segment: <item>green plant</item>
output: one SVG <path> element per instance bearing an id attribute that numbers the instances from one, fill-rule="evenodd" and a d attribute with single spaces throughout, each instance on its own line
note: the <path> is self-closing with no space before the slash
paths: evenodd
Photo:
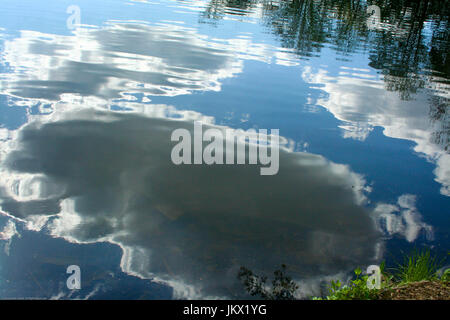
<path id="1" fill-rule="evenodd" d="M 417 282 L 417 281 L 437 279 L 437 273 L 438 269 L 442 266 L 442 261 L 439 261 L 437 257 L 431 254 L 429 249 L 424 250 L 420 250 L 414 249 L 410 255 L 404 257 L 404 261 L 403 264 L 399 264 L 397 268 L 395 268 L 395 272 L 394 276 L 397 281 L 401 283 Z"/>
<path id="2" fill-rule="evenodd" d="M 442 282 L 443 281 L 447 281 L 446 282 L 450 281 L 450 268 L 449 268 L 447 269 L 446 269 L 441 277 Z"/>
<path id="3" fill-rule="evenodd" d="M 368 275 L 362 275 L 362 270 L 358 267 L 354 272 L 356 277 L 347 285 L 343 285 L 340 281 L 331 281 L 329 292 L 330 294 L 325 298 L 328 300 L 365 300 L 376 299 L 378 291 L 378 289 L 369 289 L 367 286 Z"/>

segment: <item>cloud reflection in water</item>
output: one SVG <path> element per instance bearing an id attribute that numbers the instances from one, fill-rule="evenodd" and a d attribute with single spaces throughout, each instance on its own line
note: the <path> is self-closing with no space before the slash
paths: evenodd
<path id="1" fill-rule="evenodd" d="M 187 28 L 166 25 L 150 26 L 142 24 L 122 23 L 112 23 L 102 28 L 86 29 L 78 29 L 73 36 L 50 35 L 32 31 L 21 31 L 21 37 L 6 42 L 3 59 L 15 72 L 4 75 L 4 79 L 1 83 L 4 91 L 12 95 L 28 98 L 42 99 L 55 101 L 59 99 L 61 94 L 72 93 L 84 96 L 94 96 L 105 99 L 120 98 L 122 93 L 142 93 L 146 95 L 175 95 L 188 93 L 195 90 L 219 90 L 220 86 L 219 79 L 229 77 L 240 70 L 239 64 L 223 46 L 206 41 Z"/>
<path id="2" fill-rule="evenodd" d="M 273 48 L 267 45 L 254 43 L 249 39 L 242 38 L 228 39 L 212 39 L 198 34 L 196 30 L 178 25 L 160 24 L 150 25 L 135 21 L 125 22 L 110 21 L 102 27 L 82 28 L 75 30 L 73 35 L 67 36 L 41 33 L 36 31 L 23 30 L 18 38 L 5 41 L 1 55 L 2 63 L 12 71 L 3 75 L 0 79 L 0 88 L 2 93 L 23 98 L 29 98 L 47 101 L 58 101 L 63 94 L 74 94 L 86 97 L 93 96 L 107 100 L 119 98 L 139 93 L 145 96 L 173 96 L 191 93 L 195 91 L 219 91 L 221 87 L 220 81 L 241 72 L 243 67 L 243 59 L 271 62 L 273 58 L 277 64 L 292 64 L 296 57 L 286 53 L 282 56 Z"/>
<path id="3" fill-rule="evenodd" d="M 192 129 L 194 119 L 213 126 L 214 118 L 191 111 L 180 111 L 164 105 L 150 105 L 128 101 L 115 101 L 114 105 L 133 112 L 108 112 L 94 109 L 109 109 L 116 98 L 138 99 L 133 94 L 142 94 L 148 99 L 155 95 L 173 96 L 197 91 L 220 90 L 220 81 L 241 72 L 244 58 L 292 66 L 296 61 L 285 49 L 282 53 L 268 46 L 255 44 L 248 39 L 211 40 L 197 34 L 194 30 L 178 26 L 111 22 L 102 28 L 78 29 L 73 36 L 50 35 L 32 31 L 22 31 L 20 38 L 5 41 L 2 59 L 12 71 L 2 75 L 0 88 L 3 94 L 24 98 L 21 103 L 49 103 L 53 114 L 28 117 L 32 120 L 17 132 L 2 129 L 1 206 L 7 213 L 26 222 L 26 229 L 40 231 L 46 226 L 52 235 L 78 243 L 108 241 L 120 245 L 123 250 L 121 266 L 126 273 L 163 280 L 174 287 L 177 296 L 193 297 L 232 296 L 244 291 L 235 278 L 240 265 L 268 273 L 285 263 L 292 267 L 293 277 L 310 279 L 343 271 L 373 261 L 380 238 L 377 228 L 385 228 L 387 235 L 400 234 L 412 242 L 422 229 L 431 230 L 420 219 L 411 196 L 400 198 L 398 206 L 378 205 L 373 213 L 364 207 L 366 184 L 363 178 L 345 166 L 333 163 L 318 155 L 283 150 L 280 155 L 280 172 L 274 176 L 260 176 L 258 166 L 175 166 L 170 161 L 172 130 L 179 128 Z M 351 121 L 333 109 L 329 109 L 336 117 Z M 371 218 L 383 220 L 383 225 Z M 9 227 L 2 234 L 5 239 Z"/>
<path id="4" fill-rule="evenodd" d="M 3 198 L 2 209 L 12 215 L 26 220 L 38 214 L 52 216 L 47 225 L 52 234 L 77 242 L 109 241 L 120 244 L 124 250 L 121 267 L 128 272 L 142 277 L 168 280 L 175 287 L 181 283 L 193 286 L 195 293 L 204 296 L 229 296 L 242 290 L 236 288 L 236 272 L 241 265 L 270 273 L 281 262 L 294 266 L 297 278 L 339 271 L 373 260 L 378 234 L 368 212 L 362 205 L 365 200 L 362 190 L 365 184 L 362 177 L 350 171 L 347 166 L 332 163 L 317 155 L 280 150 L 280 172 L 274 176 L 259 176 L 259 166 L 251 165 L 186 165 L 176 166 L 170 162 L 171 132 L 178 127 L 193 130 L 193 121 L 146 117 L 135 113 L 111 113 L 89 110 L 66 112 L 54 121 L 34 121 L 21 129 L 16 146 L 6 157 L 3 174 L 5 190 L 14 190 L 6 184 L 15 184 L 16 193 L 9 191 Z"/>

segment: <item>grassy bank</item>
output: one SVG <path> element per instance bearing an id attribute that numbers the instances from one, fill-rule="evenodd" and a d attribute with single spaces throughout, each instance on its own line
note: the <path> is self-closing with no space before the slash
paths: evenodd
<path id="1" fill-rule="evenodd" d="M 310 297 L 314 300 L 404 300 L 412 299 L 417 300 L 450 300 L 450 269 L 442 270 L 445 260 L 432 255 L 430 250 L 414 250 L 409 255 L 405 255 L 403 261 L 393 268 L 386 269 L 384 263 L 380 264 L 381 280 L 377 289 L 370 288 L 369 275 L 363 273 L 361 269 L 357 268 L 352 279 L 347 283 L 343 283 L 339 280 L 333 281 L 328 285 L 328 294 L 321 297 Z M 271 285 L 267 283 L 267 277 L 254 275 L 252 271 L 242 267 L 239 277 L 248 293 L 259 298 L 276 300 L 281 299 L 295 299 L 296 293 L 299 287 L 286 273 L 286 265 L 279 270 L 275 271 Z"/>
<path id="2" fill-rule="evenodd" d="M 329 293 L 325 298 L 315 297 L 312 299 L 345 300 L 386 299 L 393 300 L 416 299 L 450 299 L 450 269 L 445 270 L 439 275 L 438 271 L 444 265 L 444 259 L 439 259 L 435 256 L 431 254 L 430 250 L 415 250 L 404 257 L 403 263 L 398 263 L 398 266 L 387 271 L 383 262 L 380 266 L 381 274 L 381 281 L 379 289 L 369 289 L 367 282 L 368 282 L 369 275 L 362 275 L 362 271 L 359 268 L 355 270 L 355 277 L 348 284 L 342 284 L 338 281 L 332 281 L 330 286 Z"/>

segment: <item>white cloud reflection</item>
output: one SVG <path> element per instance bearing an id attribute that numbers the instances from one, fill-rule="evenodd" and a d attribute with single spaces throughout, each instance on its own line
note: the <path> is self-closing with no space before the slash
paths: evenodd
<path id="1" fill-rule="evenodd" d="M 9 256 L 10 252 L 10 248 L 12 241 L 13 237 L 17 236 L 17 238 L 21 236 L 19 232 L 17 231 L 16 224 L 13 219 L 8 219 L 2 231 L 0 231 L 0 240 L 4 240 L 4 251 L 7 256 Z"/>
<path id="2" fill-rule="evenodd" d="M 8 220 L 2 231 L 0 231 L 0 240 L 9 240 L 13 238 L 15 236 L 20 234 L 17 232 L 16 225 L 13 220 Z"/>
<path id="3" fill-rule="evenodd" d="M 403 237 L 408 241 L 412 242 L 417 238 L 420 232 L 424 231 L 428 239 L 432 240 L 433 236 L 432 227 L 423 222 L 421 217 L 415 205 L 416 197 L 413 195 L 406 194 L 399 197 L 396 205 L 388 204 L 380 204 L 375 207 L 374 212 L 378 217 L 377 221 L 379 225 L 379 229 L 384 231 L 388 236 L 399 235 Z"/>
<path id="4" fill-rule="evenodd" d="M 328 97 L 318 99 L 316 103 L 324 107 L 343 123 L 340 127 L 343 131 L 343 137 L 361 140 L 366 139 L 375 126 L 383 127 L 383 134 L 392 138 L 409 140 L 415 143 L 414 151 L 426 156 L 427 160 L 437 165 L 434 171 L 436 181 L 441 184 L 441 194 L 450 196 L 450 154 L 440 145 L 433 142 L 435 132 L 441 130 L 440 124 L 430 120 L 430 96 L 423 92 L 418 92 L 414 100 L 404 101 L 399 98 L 398 93 L 386 90 L 384 81 L 375 79 L 374 75 L 369 74 L 369 70 L 342 68 L 344 70 L 337 76 L 332 76 L 325 69 L 306 66 L 301 77 L 307 82 L 314 85 L 321 85 L 319 88 L 327 93 Z M 433 93 L 449 99 L 449 89 L 433 88 Z M 441 139 L 448 141 L 448 137 Z"/>
<path id="5" fill-rule="evenodd" d="M 250 38 L 214 39 L 199 34 L 193 29 L 178 25 L 164 24 L 150 25 L 135 21 L 123 22 L 111 22 L 102 27 L 79 28 L 75 30 L 73 35 L 58 35 L 22 30 L 19 37 L 4 42 L 4 49 L 1 54 L 1 61 L 10 71 L 0 76 L 0 89 L 1 93 L 22 98 L 37 99 L 48 102 L 57 101 L 65 94 L 74 94 L 86 97 L 91 96 L 107 100 L 117 98 L 132 98 L 131 94 L 140 93 L 147 97 L 162 95 L 171 96 L 191 93 L 195 91 L 219 91 L 221 87 L 221 80 L 232 77 L 241 72 L 243 67 L 243 60 L 255 60 L 286 65 L 293 64 L 296 59 L 295 55 L 264 44 L 253 43 Z"/>

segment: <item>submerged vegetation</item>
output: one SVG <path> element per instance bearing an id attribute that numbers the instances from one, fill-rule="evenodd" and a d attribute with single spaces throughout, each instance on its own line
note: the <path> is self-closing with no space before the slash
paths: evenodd
<path id="1" fill-rule="evenodd" d="M 440 270 L 444 265 L 445 259 L 440 259 L 428 249 L 420 250 L 414 249 L 410 254 L 405 255 L 402 263 L 398 263 L 396 267 L 387 271 L 384 261 L 380 266 L 381 280 L 379 289 L 368 287 L 369 275 L 363 273 L 361 268 L 355 269 L 353 279 L 344 284 L 339 280 L 332 280 L 328 287 L 328 294 L 322 297 L 311 297 L 312 300 L 368 300 L 391 299 L 450 299 L 450 268 Z M 286 273 L 286 266 L 282 265 L 281 269 L 274 272 L 274 278 L 271 285 L 267 285 L 267 277 L 257 275 L 243 266 L 238 275 L 246 290 L 250 295 L 269 300 L 292 300 L 296 298 L 299 287 Z"/>
<path id="2" fill-rule="evenodd" d="M 237 277 L 242 281 L 242 282 L 249 294 L 253 296 L 258 296 L 263 299 L 272 300 L 295 300 L 295 294 L 299 287 L 292 279 L 292 278 L 286 275 L 286 267 L 283 263 L 280 270 L 276 270 L 274 273 L 274 278 L 271 286 L 267 285 L 267 277 L 255 275 L 252 271 L 242 266 Z"/>

